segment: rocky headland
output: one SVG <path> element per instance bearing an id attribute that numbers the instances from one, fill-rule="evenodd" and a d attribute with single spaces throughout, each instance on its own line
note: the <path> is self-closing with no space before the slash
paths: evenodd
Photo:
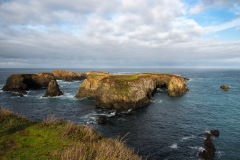
<path id="1" fill-rule="evenodd" d="M 88 74 L 87 77 L 79 87 L 79 90 L 75 97 L 83 98 L 84 97 L 92 98 L 96 99 L 96 103 L 97 107 L 112 109 L 114 109 L 117 111 L 124 111 L 129 109 L 141 107 L 146 106 L 150 104 L 150 100 L 157 88 L 166 88 L 168 92 L 169 96 L 180 96 L 184 94 L 184 93 L 188 91 L 188 87 L 186 86 L 187 78 L 183 78 L 179 76 L 175 75 L 167 74 L 157 74 L 151 73 L 135 74 L 115 75 L 106 73 L 102 73 L 94 72 L 95 73 Z"/>

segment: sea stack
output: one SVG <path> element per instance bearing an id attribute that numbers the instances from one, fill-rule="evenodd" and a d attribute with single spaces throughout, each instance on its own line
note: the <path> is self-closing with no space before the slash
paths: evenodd
<path id="1" fill-rule="evenodd" d="M 63 95 L 62 91 L 59 89 L 59 85 L 58 85 L 56 80 L 51 80 L 49 84 L 48 85 L 47 91 L 46 92 L 44 96 L 45 97 L 53 97 Z"/>

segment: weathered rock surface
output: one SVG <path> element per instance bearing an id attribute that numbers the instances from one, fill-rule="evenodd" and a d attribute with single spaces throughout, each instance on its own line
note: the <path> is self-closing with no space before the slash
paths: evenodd
<path id="1" fill-rule="evenodd" d="M 122 75 L 114 75 L 106 73 L 100 73 L 102 74 L 94 73 L 96 74 L 91 73 L 93 74 L 89 74 L 82 84 L 80 85 L 79 90 L 76 96 L 81 98 L 86 97 L 91 98 L 95 98 L 97 107 L 115 109 L 118 111 L 124 111 L 132 108 L 136 108 L 149 105 L 150 103 L 150 99 L 153 95 L 156 88 L 161 87 L 167 87 L 169 96 L 180 96 L 185 93 L 188 89 L 185 83 L 186 83 L 187 79 L 175 75 L 163 74 L 144 74 Z"/>
<path id="2" fill-rule="evenodd" d="M 53 74 L 57 80 L 72 81 L 82 80 L 86 78 L 86 74 L 84 73 L 77 73 L 64 70 L 55 70 L 54 69 Z"/>
<path id="3" fill-rule="evenodd" d="M 62 91 L 59 89 L 59 86 L 56 80 L 51 80 L 49 84 L 48 85 L 47 91 L 46 92 L 44 96 L 45 97 L 53 97 L 63 95 Z"/>
<path id="4" fill-rule="evenodd" d="M 34 89 L 32 90 L 47 88 L 48 85 L 50 81 L 55 79 L 54 75 L 51 73 L 38 73 L 36 74 L 14 74 L 8 77 L 8 78 L 5 85 L 2 89 L 4 91 L 13 91 L 17 92 L 26 93 L 27 90 Z"/>
<path id="5" fill-rule="evenodd" d="M 229 86 L 225 85 L 221 85 L 220 88 L 225 91 L 227 91 L 231 88 Z"/>

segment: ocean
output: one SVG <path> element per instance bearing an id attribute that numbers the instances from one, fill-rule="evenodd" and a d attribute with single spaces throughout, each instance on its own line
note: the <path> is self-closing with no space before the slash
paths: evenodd
<path id="1" fill-rule="evenodd" d="M 82 81 L 68 82 L 58 81 L 60 88 L 64 93 L 64 95 L 56 98 L 43 98 L 45 90 L 30 90 L 25 97 L 18 96 L 17 93 L 0 91 L 0 106 L 11 110 L 25 116 L 31 120 L 40 121 L 50 115 L 54 115 L 59 118 L 72 121 L 78 124 L 86 125 L 95 129 L 107 137 L 122 137 L 128 146 L 134 148 L 136 153 L 149 160 L 195 160 L 203 146 L 204 136 L 201 134 L 212 129 L 218 129 L 220 132 L 220 136 L 212 140 L 216 148 L 215 160 L 235 160 L 240 159 L 240 83 L 240 70 L 214 69 L 95 69 L 91 69 L 66 69 L 77 72 L 96 71 L 105 71 L 116 74 L 123 73 L 137 73 L 146 72 L 169 73 L 180 74 L 181 76 L 191 79 L 186 83 L 190 90 L 181 97 L 168 97 L 166 90 L 158 90 L 155 94 L 151 101 L 151 105 L 124 113 L 116 116 L 113 110 L 104 110 L 95 108 L 95 101 L 88 99 L 78 99 L 74 97 L 78 90 L 78 88 Z M 15 73 L 26 73 L 51 72 L 55 69 L 2 69 L 0 71 L 0 87 L 3 87 L 8 76 Z M 109 119 L 109 123 L 105 125 L 100 125 L 96 124 L 96 118 L 100 115 L 106 115 Z M 223 84 L 230 85 L 230 90 L 225 92 L 218 87 Z"/>

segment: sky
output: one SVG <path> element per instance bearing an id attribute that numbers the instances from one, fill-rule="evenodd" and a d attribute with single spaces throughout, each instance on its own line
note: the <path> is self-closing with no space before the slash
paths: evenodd
<path id="1" fill-rule="evenodd" d="M 240 68 L 240 0 L 0 0 L 0 68 Z"/>

